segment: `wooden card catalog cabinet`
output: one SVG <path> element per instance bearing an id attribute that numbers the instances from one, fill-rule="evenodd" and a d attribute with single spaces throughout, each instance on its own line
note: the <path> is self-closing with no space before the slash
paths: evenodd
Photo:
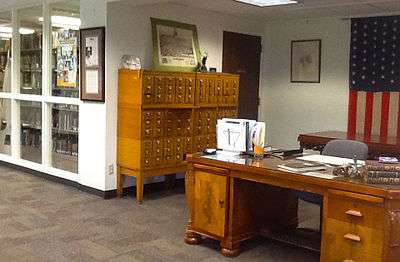
<path id="1" fill-rule="evenodd" d="M 167 175 L 185 171 L 186 167 L 185 156 L 190 153 L 201 151 L 206 148 L 212 148 L 216 146 L 216 120 L 225 117 L 237 117 L 237 111 L 239 88 L 239 77 L 235 75 L 218 73 L 213 74 L 209 73 L 165 72 L 142 70 L 120 70 L 118 88 L 118 176 L 117 187 L 118 195 L 122 197 L 124 176 L 136 176 L 137 202 L 141 203 L 143 195 L 143 181 L 145 177 Z"/>

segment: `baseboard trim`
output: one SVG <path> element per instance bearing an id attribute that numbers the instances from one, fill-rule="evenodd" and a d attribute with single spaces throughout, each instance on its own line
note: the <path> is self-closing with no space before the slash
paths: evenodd
<path id="1" fill-rule="evenodd" d="M 25 167 L 13 164 L 8 162 L 0 161 L 0 165 L 6 166 L 35 176 L 54 182 L 69 186 L 74 187 L 84 192 L 92 194 L 101 197 L 105 199 L 111 199 L 117 197 L 117 189 L 105 191 L 93 188 L 80 184 L 77 182 L 54 176 L 38 171 Z M 145 184 L 144 187 L 144 194 L 148 193 L 160 191 L 165 189 L 165 182 L 155 182 L 157 183 Z M 124 195 L 136 195 L 136 186 L 132 186 L 124 188 Z M 180 179 L 176 179 L 175 186 L 182 187 L 184 184 L 184 178 Z"/>
<path id="2" fill-rule="evenodd" d="M 150 194 L 156 192 L 162 191 L 166 189 L 166 185 L 164 181 L 162 182 L 158 182 L 147 184 L 144 185 L 144 194 Z M 132 186 L 128 187 L 125 187 L 123 191 L 123 196 L 131 195 L 135 196 L 136 194 L 136 186 Z M 111 199 L 117 197 L 117 189 L 113 190 L 105 191 L 104 198 L 107 199 Z M 179 178 L 181 179 L 176 179 L 174 182 L 174 188 L 184 188 L 184 178 Z"/>

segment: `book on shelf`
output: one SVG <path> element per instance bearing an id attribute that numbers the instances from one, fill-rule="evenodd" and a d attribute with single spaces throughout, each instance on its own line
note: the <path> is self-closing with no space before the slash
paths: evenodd
<path id="1" fill-rule="evenodd" d="M 385 177 L 390 178 L 400 178 L 400 172 L 386 171 L 368 171 L 367 173 L 368 177 L 373 178 Z"/>
<path id="2" fill-rule="evenodd" d="M 365 169 L 368 171 L 379 171 L 396 172 L 400 172 L 400 164 L 392 163 L 393 164 L 385 163 L 380 163 L 377 161 L 367 160 L 365 164 Z"/>
<path id="3" fill-rule="evenodd" d="M 325 170 L 326 168 L 326 166 L 324 164 L 315 162 L 299 161 L 292 161 L 287 163 L 279 165 L 278 164 L 278 168 L 293 172 L 303 172 L 318 171 Z"/>

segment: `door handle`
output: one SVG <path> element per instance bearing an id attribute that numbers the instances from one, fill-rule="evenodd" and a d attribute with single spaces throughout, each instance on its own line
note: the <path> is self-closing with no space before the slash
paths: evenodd
<path id="1" fill-rule="evenodd" d="M 219 200 L 219 204 L 220 208 L 225 208 L 225 202 L 223 200 Z"/>

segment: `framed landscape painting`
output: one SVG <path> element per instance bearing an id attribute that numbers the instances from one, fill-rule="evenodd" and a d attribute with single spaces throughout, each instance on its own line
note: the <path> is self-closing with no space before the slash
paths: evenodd
<path id="1" fill-rule="evenodd" d="M 314 40 L 297 40 L 291 42 L 291 82 L 298 83 L 320 83 L 321 57 L 321 39 L 316 39 Z"/>
<path id="2" fill-rule="evenodd" d="M 173 21 L 157 19 L 158 18 L 151 18 L 153 43 L 153 65 L 154 69 L 164 71 L 195 71 L 196 68 L 201 58 L 196 26 Z"/>

